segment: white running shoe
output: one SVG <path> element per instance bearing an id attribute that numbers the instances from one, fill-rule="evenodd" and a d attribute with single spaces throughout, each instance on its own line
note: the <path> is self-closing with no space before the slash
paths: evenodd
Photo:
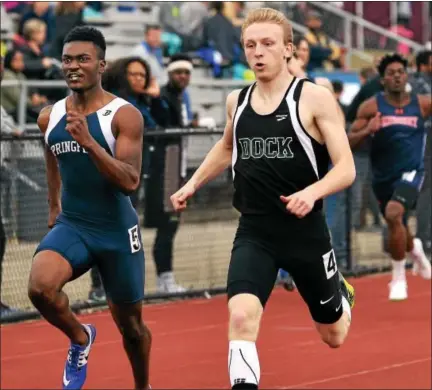
<path id="1" fill-rule="evenodd" d="M 414 238 L 414 248 L 409 254 L 410 259 L 413 261 L 413 266 L 412 273 L 415 275 L 419 275 L 426 280 L 430 280 L 432 276 L 431 264 L 426 255 L 424 251 L 422 243 L 419 238 Z"/>
<path id="2" fill-rule="evenodd" d="M 177 283 L 172 272 L 165 272 L 160 275 L 159 276 L 157 282 L 157 288 L 158 292 L 163 293 L 181 293 L 186 292 L 186 288 L 178 284 Z"/>
<path id="3" fill-rule="evenodd" d="M 389 300 L 394 301 L 398 301 L 405 300 L 408 298 L 407 287 L 407 282 L 404 280 L 394 280 L 389 283 L 389 290 L 390 288 L 389 296 Z"/>

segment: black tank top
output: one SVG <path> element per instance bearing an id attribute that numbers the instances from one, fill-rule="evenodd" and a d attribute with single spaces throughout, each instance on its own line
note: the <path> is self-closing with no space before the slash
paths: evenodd
<path id="1" fill-rule="evenodd" d="M 241 214 L 279 214 L 286 213 L 285 205 L 280 199 L 280 195 L 287 196 L 301 190 L 318 181 L 327 173 L 330 159 L 326 146 L 321 144 L 308 135 L 301 123 L 299 116 L 299 101 L 303 84 L 307 79 L 294 78 L 277 109 L 273 113 L 266 115 L 258 115 L 251 106 L 250 101 L 255 84 L 243 89 L 240 93 L 233 121 L 233 147 L 232 164 L 234 187 L 233 205 Z M 313 207 L 315 211 L 322 210 L 323 200 L 318 200 Z"/>

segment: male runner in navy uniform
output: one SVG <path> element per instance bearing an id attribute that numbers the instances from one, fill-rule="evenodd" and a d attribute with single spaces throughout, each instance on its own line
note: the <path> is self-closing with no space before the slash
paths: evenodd
<path id="1" fill-rule="evenodd" d="M 90 349 L 95 340 L 96 330 L 93 325 L 80 323 L 69 307 L 68 297 L 62 290 L 66 283 L 79 277 L 95 265 L 99 267 L 112 315 L 121 333 L 125 350 L 131 363 L 136 389 L 147 389 L 151 335 L 141 318 L 141 310 L 144 291 L 144 256 L 138 218 L 128 195 L 138 187 L 142 157 L 143 119 L 139 111 L 125 101 L 103 90 L 101 86 L 101 77 L 106 65 L 105 58 L 106 43 L 104 37 L 98 30 L 86 26 L 73 29 L 65 39 L 62 57 L 63 74 L 73 94 L 43 110 L 37 121 L 46 143 L 46 161 L 49 196 L 49 226 L 51 230 L 40 243 L 34 256 L 29 279 L 29 298 L 45 319 L 65 334 L 71 342 L 63 374 L 63 389 L 80 389 L 85 382 Z"/>
<path id="2" fill-rule="evenodd" d="M 234 91 L 227 98 L 227 123 L 223 137 L 212 149 L 188 183 L 171 197 L 175 209 L 180 211 L 186 208 L 187 201 L 197 190 L 232 164 L 235 190 L 234 205 L 241 214 L 239 225 L 235 239 L 228 273 L 229 341 L 228 369 L 232 389 L 257 389 L 260 379 L 260 366 L 255 342 L 257 338 L 264 307 L 272 291 L 279 267 L 289 272 L 308 307 L 322 340 L 334 349 L 341 346 L 347 336 L 351 320 L 351 307 L 354 303 L 354 291 L 338 272 L 328 230 L 322 210 L 322 199 L 349 186 L 355 178 L 354 162 L 335 99 L 327 89 L 290 75 L 286 63 L 293 53 L 293 37 L 291 25 L 283 14 L 272 9 L 264 8 L 249 13 L 242 27 L 242 41 L 249 65 L 256 75 L 256 83 L 240 91 Z M 333 168 L 327 172 L 331 155 Z"/>
<path id="3" fill-rule="evenodd" d="M 414 209 L 423 182 L 424 172 L 424 156 L 426 141 L 425 119 L 431 115 L 431 96 L 411 94 L 406 92 L 407 76 L 407 60 L 397 54 L 383 56 L 378 68 L 384 91 L 365 101 L 358 110 L 357 117 L 350 130 L 349 137 L 350 145 L 354 149 L 369 137 L 371 145 L 372 186 L 389 229 L 389 242 L 388 246 L 392 260 L 392 280 L 389 286 L 389 300 L 405 300 L 408 296 L 405 272 L 406 254 L 414 261 L 414 273 L 419 273 L 426 279 L 431 279 L 431 265 L 424 252 L 421 240 L 412 237 L 407 225 L 407 213 Z"/>

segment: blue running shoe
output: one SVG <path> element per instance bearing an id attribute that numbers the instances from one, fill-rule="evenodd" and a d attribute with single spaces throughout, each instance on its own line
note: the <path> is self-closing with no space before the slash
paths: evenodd
<path id="1" fill-rule="evenodd" d="M 87 364 L 90 351 L 96 337 L 96 328 L 91 325 L 83 325 L 84 328 L 89 337 L 89 342 L 87 346 L 82 346 L 75 344 L 71 344 L 68 355 L 63 375 L 63 389 L 81 389 L 85 382 L 87 373 Z"/>

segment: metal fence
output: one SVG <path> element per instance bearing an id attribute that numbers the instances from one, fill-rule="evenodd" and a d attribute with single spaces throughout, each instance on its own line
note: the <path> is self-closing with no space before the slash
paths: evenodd
<path id="1" fill-rule="evenodd" d="M 27 284 L 33 253 L 39 242 L 48 231 L 47 224 L 48 209 L 47 200 L 47 188 L 43 150 L 43 140 L 35 124 L 27 123 L 27 98 L 29 88 L 49 88 L 66 89 L 65 81 L 3 81 L 2 88 L 20 86 L 21 96 L 17 109 L 18 125 L 27 132 L 25 136 L 18 139 L 1 137 L 2 152 L 1 213 L 7 236 L 6 251 L 2 267 L 1 301 L 19 310 L 15 315 L 2 318 L 1 322 L 33 318 L 38 317 L 27 297 Z M 177 281 L 189 289 L 183 296 L 192 296 L 225 291 L 226 276 L 232 243 L 239 214 L 231 206 L 232 190 L 231 173 L 228 169 L 224 174 L 198 192 L 183 215 L 175 241 L 174 258 L 174 271 Z M 359 213 L 360 203 L 351 201 L 351 190 L 326 199 L 326 215 L 341 259 L 348 275 L 359 275 L 388 269 L 386 257 L 383 253 L 382 234 L 380 230 L 368 228 L 359 231 L 351 228 L 351 215 Z M 187 140 L 187 163 L 189 175 L 195 170 L 210 149 L 220 137 L 223 130 L 219 128 L 214 130 L 184 129 L 167 129 L 145 134 L 145 143 L 157 143 L 158 139 L 175 134 Z M 157 293 L 155 268 L 152 252 L 156 229 L 142 227 L 142 234 L 146 256 L 146 299 L 170 298 Z M 85 275 L 64 288 L 70 297 L 73 309 L 77 311 L 106 303 L 89 303 L 88 296 L 91 285 L 90 275 Z M 194 80 L 191 86 L 204 91 L 219 90 L 222 108 L 227 94 L 230 90 L 244 86 L 246 82 L 230 80 Z M 145 198 L 150 189 L 144 174 L 137 210 L 143 223 L 146 217 Z M 369 226 L 371 222 L 370 213 L 366 213 Z M 216 120 L 220 123 L 225 122 L 222 117 Z M 148 158 L 146 150 L 142 159 Z M 11 157 L 5 160 L 6 155 Z"/>
<path id="2" fill-rule="evenodd" d="M 1 209 L 7 238 L 6 252 L 3 263 L 3 280 L 1 288 L 1 297 L 3 302 L 19 310 L 15 316 L 9 316 L 1 321 L 13 321 L 38 317 L 27 296 L 27 283 L 33 254 L 39 242 L 48 231 L 47 224 L 48 209 L 47 200 L 47 188 L 43 150 L 43 140 L 41 136 L 26 136 L 19 139 L 1 138 L 2 148 L 10 148 L 10 158 L 2 162 Z M 231 205 L 232 189 L 231 171 L 227 170 L 217 179 L 201 189 L 191 201 L 188 209 L 182 216 L 180 227 L 175 240 L 174 259 L 174 272 L 177 281 L 189 290 L 180 296 L 193 296 L 224 291 L 231 248 L 238 220 L 238 214 Z M 346 242 L 347 274 L 357 275 L 386 269 L 382 249 L 382 240 L 380 232 L 356 232 L 349 227 L 348 231 L 342 228 L 342 239 Z M 188 176 L 192 173 L 209 149 L 220 137 L 223 130 L 168 129 L 146 134 L 146 144 L 157 142 L 162 137 L 175 135 L 187 138 Z M 157 293 L 155 268 L 152 252 L 156 229 L 141 227 L 146 257 L 146 299 L 170 298 Z M 74 309 L 78 310 L 106 304 L 89 302 L 88 295 L 91 285 L 90 277 L 89 273 L 68 284 L 65 288 Z M 334 223 L 337 210 L 344 210 L 344 220 L 337 223 L 350 226 L 350 196 L 329 200 L 326 209 L 329 224 Z M 144 201 L 149 189 L 143 178 L 137 209 L 143 222 L 147 212 Z"/>

